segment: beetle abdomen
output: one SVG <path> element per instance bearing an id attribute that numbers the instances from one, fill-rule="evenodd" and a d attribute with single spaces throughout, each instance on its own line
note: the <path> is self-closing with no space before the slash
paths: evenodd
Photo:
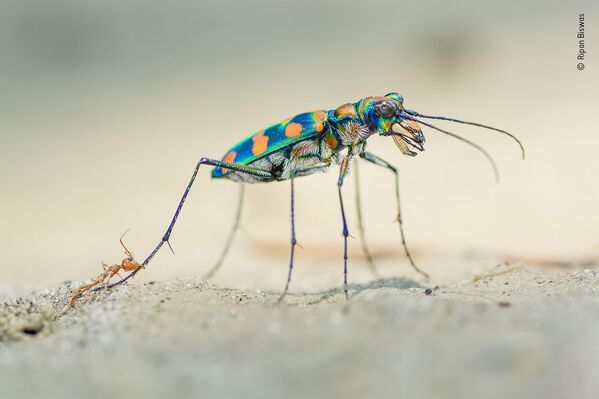
<path id="1" fill-rule="evenodd" d="M 289 149 L 295 143 L 319 136 L 324 132 L 327 121 L 328 115 L 326 111 L 317 111 L 304 113 L 294 116 L 254 134 L 236 145 L 222 158 L 225 162 L 242 164 L 247 165 L 255 161 L 272 155 L 277 152 Z M 225 176 L 233 172 L 225 168 L 215 167 L 212 172 L 212 177 L 216 178 Z"/>

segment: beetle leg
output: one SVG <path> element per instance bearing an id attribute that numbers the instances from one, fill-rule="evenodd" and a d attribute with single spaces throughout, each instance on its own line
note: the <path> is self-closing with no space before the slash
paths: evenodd
<path id="1" fill-rule="evenodd" d="M 279 303 L 283 298 L 287 294 L 290 283 L 293 268 L 294 260 L 294 255 L 295 245 L 302 247 L 297 241 L 295 235 L 295 227 L 294 204 L 294 177 L 302 176 L 320 171 L 326 171 L 330 166 L 324 166 L 320 165 L 322 166 L 318 166 L 301 169 L 296 169 L 292 170 L 290 174 L 291 186 L 291 245 L 290 264 L 289 269 L 288 276 L 285 288 L 283 292 L 278 301 Z"/>
<path id="2" fill-rule="evenodd" d="M 232 244 L 234 238 L 240 226 L 244 196 L 245 186 L 243 183 L 240 183 L 239 199 L 238 200 L 237 210 L 233 226 L 230 232 L 224 247 L 217 261 L 207 273 L 203 277 L 204 280 L 210 280 L 216 273 L 222 265 L 229 251 Z"/>
<path id="3" fill-rule="evenodd" d="M 151 253 L 144 261 L 141 265 L 146 266 L 166 242 L 172 250 L 172 248 L 169 241 L 172 231 L 191 188 L 196 178 L 198 172 L 201 165 L 208 165 L 225 168 L 235 171 L 237 171 L 264 178 L 273 178 L 273 174 L 266 170 L 253 167 L 247 165 L 232 163 L 206 158 L 202 158 L 196 165 L 193 174 L 176 209 L 175 213 L 166 231 L 161 240 Z M 121 284 L 136 274 L 140 269 L 139 267 L 124 278 L 109 286 L 112 287 Z"/>
<path id="4" fill-rule="evenodd" d="M 295 226 L 294 203 L 294 176 L 293 172 L 290 179 L 291 185 L 291 242 L 291 247 L 289 268 L 288 275 L 284 291 L 279 298 L 278 302 L 281 302 L 287 293 L 289 288 L 293 268 L 294 260 L 294 255 L 295 247 L 297 243 L 295 235 Z"/>
<path id="5" fill-rule="evenodd" d="M 347 269 L 348 254 L 348 238 L 349 234 L 346 219 L 343 202 L 342 191 L 341 191 L 344 179 L 349 169 L 349 166 L 352 159 L 352 155 L 348 154 L 341 162 L 340 173 L 337 185 L 338 185 L 338 192 L 340 204 L 342 220 L 343 222 L 344 251 L 344 291 L 346 299 L 347 301 L 348 297 Z"/>
<path id="6" fill-rule="evenodd" d="M 396 167 L 379 157 L 369 152 L 363 152 L 360 156 L 367 161 L 379 166 L 386 168 L 393 172 L 395 176 L 395 185 L 397 208 L 397 221 L 399 222 L 399 226 L 402 244 L 405 252 L 413 269 L 428 280 L 430 276 L 425 272 L 417 267 L 410 253 L 406 243 L 401 214 L 399 180 L 399 175 Z"/>
<path id="7" fill-rule="evenodd" d="M 380 278 L 381 276 L 377 269 L 372 256 L 366 240 L 361 204 L 360 186 L 359 179 L 358 163 L 356 161 L 354 165 L 355 188 L 356 204 L 356 208 L 358 223 L 358 228 L 360 235 L 360 239 L 362 250 L 365 256 L 367 263 L 369 269 L 375 278 Z"/>

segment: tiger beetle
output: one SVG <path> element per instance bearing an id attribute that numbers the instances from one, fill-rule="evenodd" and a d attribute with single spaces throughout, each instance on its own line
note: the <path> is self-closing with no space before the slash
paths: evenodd
<path id="1" fill-rule="evenodd" d="M 217 262 L 204 277 L 211 278 L 221 266 L 228 252 L 239 225 L 244 195 L 244 183 L 262 183 L 289 180 L 291 187 L 291 233 L 289 269 L 284 290 L 279 299 L 280 302 L 288 292 L 294 264 L 294 251 L 296 246 L 294 204 L 294 179 L 320 172 L 325 172 L 339 164 L 339 175 L 337 183 L 342 224 L 344 263 L 343 293 L 348 300 L 347 268 L 348 262 L 348 230 L 342 192 L 343 183 L 353 161 L 358 157 L 370 163 L 387 169 L 395 175 L 395 192 L 397 207 L 397 218 L 402 245 L 412 268 L 428 280 L 428 275 L 416 266 L 406 244 L 400 207 L 399 186 L 399 175 L 395 166 L 366 149 L 366 141 L 374 134 L 391 138 L 403 154 L 412 157 L 424 150 L 425 137 L 420 129 L 422 125 L 455 138 L 477 149 L 489 160 L 498 181 L 498 172 L 495 162 L 484 148 L 466 139 L 422 120 L 433 119 L 477 126 L 499 132 L 512 138 L 519 146 L 524 160 L 525 152 L 522 143 L 509 132 L 482 124 L 441 116 L 426 115 L 404 108 L 404 99 L 399 93 L 390 93 L 381 97 L 366 97 L 354 103 L 348 103 L 329 111 L 321 110 L 295 115 L 256 133 L 240 142 L 229 150 L 221 160 L 206 158 L 201 158 L 197 164 L 169 225 L 160 242 L 144 261 L 143 266 L 147 265 L 166 242 L 172 250 L 169 240 L 174 227 L 201 165 L 213 165 L 212 178 L 227 179 L 240 183 L 240 192 L 235 221 L 224 248 Z M 358 221 L 362 247 L 371 270 L 376 274 L 376 269 L 364 237 L 359 190 L 356 190 Z M 112 285 L 118 285 L 135 275 L 139 268 Z M 356 172 L 356 183 L 360 183 Z"/>

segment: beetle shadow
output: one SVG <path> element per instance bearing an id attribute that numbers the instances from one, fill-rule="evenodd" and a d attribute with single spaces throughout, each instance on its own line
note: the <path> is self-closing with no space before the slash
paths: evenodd
<path id="1" fill-rule="evenodd" d="M 365 283 L 352 283 L 348 285 L 349 295 L 350 299 L 355 296 L 364 291 L 385 288 L 393 288 L 401 290 L 414 288 L 419 289 L 426 289 L 427 287 L 414 280 L 404 277 L 390 277 L 386 278 L 381 278 Z M 319 302 L 330 298 L 339 294 L 343 294 L 344 291 L 342 286 L 315 293 L 297 293 L 300 295 L 312 295 L 320 298 Z"/>

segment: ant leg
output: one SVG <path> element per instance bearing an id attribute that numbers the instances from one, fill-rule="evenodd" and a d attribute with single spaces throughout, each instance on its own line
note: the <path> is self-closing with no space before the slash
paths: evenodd
<path id="1" fill-rule="evenodd" d="M 268 179 L 273 177 L 272 173 L 266 170 L 253 167 L 247 165 L 232 163 L 206 158 L 202 158 L 197 164 L 190 180 L 177 207 L 174 215 L 164 235 L 159 243 L 150 254 L 141 264 L 145 267 L 166 242 L 170 246 L 169 239 L 175 224 L 191 188 L 196 178 L 198 172 L 201 165 L 209 165 L 228 169 L 248 174 L 254 176 Z M 127 280 L 135 275 L 140 269 L 139 267 L 124 278 L 109 286 L 112 287 L 122 284 Z"/>
<path id="2" fill-rule="evenodd" d="M 68 305 L 68 306 L 72 306 L 75 302 L 85 291 L 84 287 L 80 287 L 74 291 L 69 298 Z"/>
<path id="3" fill-rule="evenodd" d="M 365 231 L 361 206 L 361 202 L 360 187 L 359 179 L 358 162 L 355 162 L 354 167 L 356 206 L 358 224 L 358 228 L 360 235 L 360 239 L 362 250 L 365 256 L 369 270 L 375 278 L 380 278 L 381 276 L 377 269 L 372 256 L 366 240 Z"/>
<path id="4" fill-rule="evenodd" d="M 84 285 L 74 290 L 71 295 L 69 299 L 68 304 L 71 305 L 75 302 L 75 300 L 79 298 L 87 289 L 92 288 L 88 285 Z"/>
<path id="5" fill-rule="evenodd" d="M 120 278 L 120 276 L 118 272 L 119 269 L 117 268 L 112 270 L 104 277 L 105 289 L 108 289 L 112 287 L 112 285 L 110 285 L 110 279 L 114 277 L 115 275 L 119 275 Z"/>
<path id="6" fill-rule="evenodd" d="M 402 244 L 405 252 L 413 269 L 428 280 L 430 278 L 428 274 L 416 266 L 416 265 L 410 253 L 406 243 L 403 227 L 403 221 L 401 216 L 400 195 L 399 175 L 396 167 L 379 157 L 369 152 L 363 152 L 360 156 L 367 161 L 379 166 L 387 168 L 395 174 L 395 185 L 397 208 L 397 221 L 399 222 L 399 226 Z"/>
<path id="7" fill-rule="evenodd" d="M 222 265 L 229 251 L 232 244 L 234 238 L 240 226 L 243 204 L 245 187 L 244 183 L 240 183 L 240 187 L 239 196 L 236 215 L 235 220 L 224 247 L 217 261 L 213 266 L 203 277 L 204 280 L 210 280 L 216 273 Z"/>
<path id="8" fill-rule="evenodd" d="M 88 291 L 100 283 L 101 281 L 98 277 L 90 283 L 88 284 L 83 285 L 74 290 L 71 296 L 70 297 L 68 304 L 71 305 L 75 302 L 75 300 L 81 296 L 84 292 Z"/>
<path id="9" fill-rule="evenodd" d="M 338 192 L 340 204 L 342 220 L 343 222 L 344 251 L 344 292 L 347 301 L 349 297 L 348 292 L 347 273 L 348 249 L 348 241 L 347 241 L 349 234 L 346 219 L 343 202 L 342 191 L 341 191 L 344 179 L 349 169 L 349 165 L 352 159 L 352 155 L 347 155 L 343 160 L 341 164 L 339 177 L 337 185 L 338 185 Z"/>
<path id="10" fill-rule="evenodd" d="M 284 291 L 279 298 L 277 302 L 281 302 L 286 295 L 288 291 L 291 279 L 292 272 L 293 268 L 295 247 L 297 243 L 295 235 L 295 228 L 294 205 L 294 179 L 293 174 L 290 179 L 291 185 L 291 246 L 290 259 L 289 270 L 287 280 Z"/>

